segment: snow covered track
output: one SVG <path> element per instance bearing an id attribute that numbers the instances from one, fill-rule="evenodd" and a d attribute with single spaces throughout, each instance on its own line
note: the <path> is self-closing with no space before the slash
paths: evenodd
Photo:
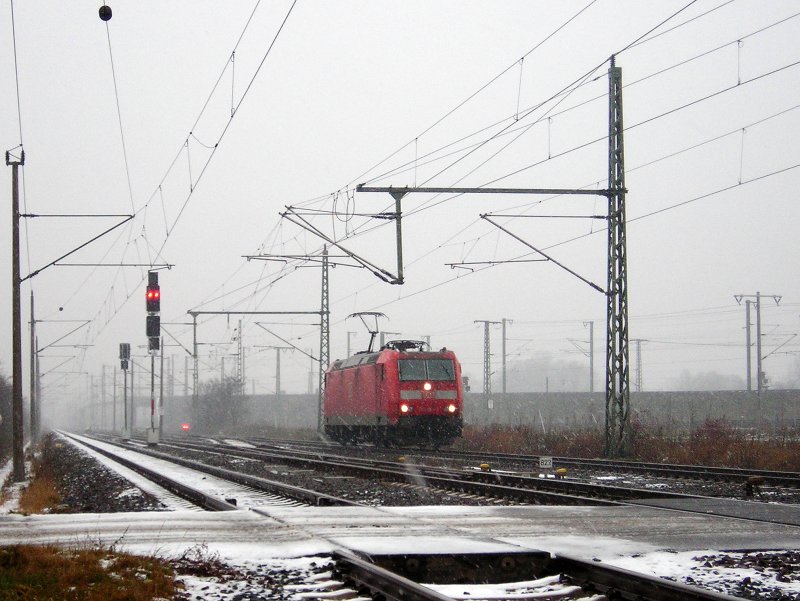
<path id="1" fill-rule="evenodd" d="M 215 511 L 230 511 L 246 507 L 269 505 L 296 505 L 299 503 L 285 496 L 278 496 L 265 490 L 275 490 L 268 483 L 260 479 L 189 461 L 177 461 L 172 458 L 144 449 L 133 451 L 77 435 L 61 433 L 73 441 L 107 457 L 113 461 L 125 466 L 179 496 L 205 509 Z"/>
<path id="2" fill-rule="evenodd" d="M 391 488 L 416 489 L 424 493 L 440 490 L 447 495 L 430 495 L 416 505 L 454 504 L 613 505 L 627 504 L 640 505 L 684 512 L 692 512 L 796 526 L 800 526 L 800 505 L 770 503 L 678 493 L 658 488 L 640 488 L 616 486 L 567 478 L 558 479 L 538 477 L 534 474 L 504 470 L 484 471 L 477 467 L 480 458 L 477 454 L 472 464 L 451 467 L 439 464 L 434 466 L 408 461 L 405 456 L 402 463 L 388 453 L 367 449 L 356 449 L 365 456 L 352 456 L 343 452 L 354 449 L 331 448 L 309 451 L 303 444 L 280 446 L 256 445 L 228 440 L 222 442 L 172 438 L 159 448 L 170 457 L 181 455 L 206 463 L 213 460 L 225 461 L 228 468 L 234 470 L 247 466 L 281 465 L 274 478 L 293 475 L 293 483 L 312 489 L 350 499 L 358 498 L 362 503 L 373 505 L 396 505 L 397 499 L 383 493 Z M 339 478 L 336 487 L 330 486 L 330 480 Z"/>
<path id="3" fill-rule="evenodd" d="M 197 545 L 228 558 L 245 558 L 254 565 L 263 566 L 279 558 L 298 558 L 321 565 L 337 550 L 345 550 L 455 599 L 470 599 L 547 598 L 593 600 L 614 596 L 602 588 L 610 582 L 619 589 L 620 573 L 600 568 L 613 566 L 689 583 L 701 582 L 701 577 L 721 579 L 718 558 L 735 564 L 732 588 L 715 588 L 734 592 L 738 583 L 760 581 L 761 590 L 777 590 L 780 585 L 760 571 L 765 564 L 760 551 L 800 549 L 800 527 L 696 513 L 669 511 L 654 506 L 608 505 L 582 506 L 499 506 L 493 505 L 365 506 L 359 505 L 318 507 L 248 503 L 241 494 L 224 491 L 220 495 L 238 494 L 238 511 L 153 511 L 106 514 L 91 513 L 64 515 L 0 515 L 0 538 L 5 544 L 40 543 L 111 545 L 141 553 L 180 554 Z M 459 554 L 478 566 L 471 571 L 485 575 L 505 557 L 540 554 L 562 561 L 549 566 L 558 574 L 538 568 L 512 574 L 500 587 L 491 587 L 466 569 L 459 580 L 449 584 L 430 568 L 444 557 Z M 329 579 L 322 574 L 303 585 L 303 598 L 362 598 L 369 591 L 336 569 Z M 790 552 L 774 553 L 774 575 L 797 564 L 800 555 Z M 637 593 L 639 599 L 721 599 L 714 595 L 676 594 L 652 597 L 647 591 Z M 157 467 L 159 460 L 128 448 L 119 450 Z M 714 549 L 742 550 L 750 558 L 743 562 Z M 590 575 L 567 561 L 572 556 L 597 573 Z M 194 477 L 208 484 L 215 478 L 195 473 Z M 658 579 L 655 583 L 670 590 L 670 584 Z M 219 455 L 228 454 L 228 448 L 219 447 Z M 209 599 L 230 599 L 223 596 L 204 596 Z M 249 459 L 241 467 L 259 463 Z"/>
<path id="4" fill-rule="evenodd" d="M 215 511 L 229 511 L 238 509 L 235 505 L 182 483 L 176 479 L 167 477 L 162 473 L 139 463 L 131 459 L 112 452 L 108 449 L 94 443 L 83 437 L 78 437 L 65 433 L 61 433 L 66 437 L 77 443 L 95 451 L 143 476 L 149 480 L 204 509 Z"/>
<path id="5" fill-rule="evenodd" d="M 639 601 L 718 601 L 735 599 L 728 596 L 609 566 L 565 556 L 553 556 L 542 551 L 491 554 L 413 555 L 373 555 L 366 561 L 350 553 L 337 551 L 332 554 L 336 567 L 335 574 L 365 597 L 410 601 L 440 601 L 466 598 L 472 601 L 506 599 L 570 600 L 629 599 Z"/>

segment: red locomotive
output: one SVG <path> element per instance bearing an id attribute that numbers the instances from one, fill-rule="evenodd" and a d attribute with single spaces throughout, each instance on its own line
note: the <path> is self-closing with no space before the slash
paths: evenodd
<path id="1" fill-rule="evenodd" d="M 434 352 L 427 350 L 425 342 L 409 340 L 397 340 L 389 342 L 377 352 L 360 352 L 346 359 L 335 361 L 326 373 L 324 404 L 325 433 L 332 439 L 344 444 L 348 443 L 371 442 L 381 445 L 416 445 L 437 447 L 450 444 L 461 435 L 462 428 L 463 392 L 460 365 L 454 353 L 444 348 Z"/>

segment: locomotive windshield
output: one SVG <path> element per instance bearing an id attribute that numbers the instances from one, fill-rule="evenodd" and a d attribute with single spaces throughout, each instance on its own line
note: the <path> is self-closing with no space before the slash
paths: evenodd
<path id="1" fill-rule="evenodd" d="M 399 377 L 401 381 L 418 380 L 447 381 L 453 381 L 455 378 L 455 371 L 452 359 L 399 359 Z"/>

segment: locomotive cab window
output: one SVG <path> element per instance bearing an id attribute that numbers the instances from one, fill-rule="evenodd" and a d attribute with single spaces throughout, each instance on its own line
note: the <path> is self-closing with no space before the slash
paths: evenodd
<path id="1" fill-rule="evenodd" d="M 452 360 L 448 359 L 432 359 L 430 360 L 426 360 L 426 364 L 428 375 L 426 379 L 440 381 L 451 381 L 455 379 L 455 374 Z"/>
<path id="2" fill-rule="evenodd" d="M 452 360 L 448 359 L 402 359 L 398 361 L 399 367 L 399 377 L 401 381 L 422 380 L 451 381 L 455 379 L 455 373 Z"/>

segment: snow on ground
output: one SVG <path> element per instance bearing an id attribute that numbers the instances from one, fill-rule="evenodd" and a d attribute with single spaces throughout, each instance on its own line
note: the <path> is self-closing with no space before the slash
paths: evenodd
<path id="1" fill-rule="evenodd" d="M 27 483 L 26 481 L 15 483 L 11 483 L 10 479 L 12 475 L 13 467 L 13 462 L 10 460 L 0 467 L 0 486 L 4 486 L 8 480 L 9 485 L 5 487 L 4 491 L 6 495 L 5 499 L 0 505 L 0 514 L 5 514 L 17 510 L 21 492 Z M 26 472 L 27 474 L 30 466 L 26 466 Z"/>
<path id="2" fill-rule="evenodd" d="M 798 553 L 766 552 L 742 553 L 711 550 L 685 551 L 681 552 L 660 550 L 640 555 L 610 559 L 604 563 L 629 570 L 692 585 L 699 585 L 705 588 L 732 595 L 758 594 L 757 599 L 800 599 L 800 577 L 797 564 L 792 565 L 787 555 L 792 555 L 797 562 Z M 769 566 L 776 559 L 782 563 L 782 567 Z"/>
<path id="3" fill-rule="evenodd" d="M 244 448 L 256 449 L 257 447 L 253 444 L 242 441 L 235 439 L 224 439 L 223 442 L 228 445 L 235 447 Z"/>
<path id="4" fill-rule="evenodd" d="M 3 490 L 5 497 L 2 503 L 0 503 L 0 515 L 18 511 L 20 498 L 22 491 L 26 488 L 29 483 L 28 478 L 32 472 L 32 466 L 30 461 L 25 461 L 24 464 L 26 479 L 20 482 L 13 482 L 13 462 L 10 458 L 6 463 L 0 466 L 0 486 Z"/>
<path id="5" fill-rule="evenodd" d="M 219 575 L 204 576 L 200 575 L 182 576 L 188 600 L 199 598 L 226 601 L 241 599 L 244 592 L 269 596 L 282 589 L 293 599 L 321 598 L 325 595 L 314 587 L 324 586 L 330 553 L 339 544 L 370 553 L 396 554 L 409 544 L 408 538 L 401 540 L 387 533 L 382 536 L 338 533 L 338 540 L 329 540 L 311 533 L 301 526 L 302 520 L 287 524 L 283 514 L 263 516 L 265 510 L 229 512 L 227 516 L 212 513 L 156 512 L 118 514 L 114 517 L 91 515 L 55 516 L 9 516 L 0 520 L 20 521 L 19 527 L 30 535 L 41 528 L 35 524 L 50 524 L 58 541 L 69 540 L 67 534 L 83 522 L 93 533 L 93 540 L 101 540 L 104 529 L 125 531 L 117 545 L 119 549 L 146 555 L 157 555 L 172 559 L 195 555 L 213 558 L 225 567 Z M 454 530 L 448 535 L 412 537 L 416 552 L 496 552 L 511 549 L 531 549 L 595 559 L 617 567 L 732 594 L 755 588 L 768 592 L 759 598 L 800 599 L 800 585 L 797 566 L 789 566 L 789 575 L 774 566 L 764 567 L 767 562 L 739 561 L 746 554 L 707 549 L 672 551 L 644 542 L 594 534 L 578 535 L 564 533 L 526 538 L 459 536 L 464 533 Z M 419 508 L 372 508 L 372 512 L 402 514 L 402 519 L 438 523 L 457 515 L 463 518 L 482 513 L 482 508 L 443 506 Z M 22 484 L 15 484 L 0 513 L 7 513 L 14 508 Z M 336 508 L 314 508 L 315 519 L 325 521 L 326 514 L 335 522 Z M 124 475 L 138 486 L 153 487 L 126 468 Z M 184 524 L 180 535 L 169 534 L 173 517 Z M 99 461 L 122 474 L 122 468 L 98 454 L 93 454 Z M 0 478 L 4 480 L 12 473 L 10 462 L 0 468 Z M 492 590 L 477 589 L 469 594 L 470 599 L 491 594 Z M 362 518 L 368 522 L 374 519 L 367 510 Z M 719 557 L 726 558 L 727 563 L 719 563 Z M 154 519 L 161 524 L 146 524 Z"/>

